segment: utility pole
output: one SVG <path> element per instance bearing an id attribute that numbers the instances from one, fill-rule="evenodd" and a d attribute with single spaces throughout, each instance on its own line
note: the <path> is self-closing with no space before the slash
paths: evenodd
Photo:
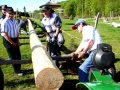
<path id="1" fill-rule="evenodd" d="M 24 5 L 23 11 L 24 9 L 25 16 L 26 18 L 26 9 Z"/>
<path id="2" fill-rule="evenodd" d="M 18 7 L 16 10 L 16 19 L 18 19 Z"/>

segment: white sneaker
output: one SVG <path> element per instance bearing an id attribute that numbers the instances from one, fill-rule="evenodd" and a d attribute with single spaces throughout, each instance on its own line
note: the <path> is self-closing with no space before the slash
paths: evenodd
<path id="1" fill-rule="evenodd" d="M 23 73 L 17 73 L 18 76 L 23 76 Z"/>

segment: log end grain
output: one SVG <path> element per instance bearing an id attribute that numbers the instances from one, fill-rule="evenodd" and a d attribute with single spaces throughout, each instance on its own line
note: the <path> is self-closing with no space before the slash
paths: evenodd
<path id="1" fill-rule="evenodd" d="M 58 90 L 62 85 L 64 81 L 64 78 L 62 74 L 59 70 L 52 68 L 46 68 L 39 73 L 38 74 L 35 81 L 36 85 L 39 90 Z"/>

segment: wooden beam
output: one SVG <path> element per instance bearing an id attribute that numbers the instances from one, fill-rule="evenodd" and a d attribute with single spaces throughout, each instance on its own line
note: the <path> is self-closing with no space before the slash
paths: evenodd
<path id="1" fill-rule="evenodd" d="M 61 60 L 59 61 L 71 60 L 72 56 L 72 54 L 66 54 L 68 55 L 63 55 L 51 57 L 53 60 Z M 78 57 L 76 54 L 75 57 Z"/>
<path id="2" fill-rule="evenodd" d="M 30 43 L 28 42 L 24 43 L 20 43 L 20 47 L 22 45 L 26 45 Z"/>
<path id="3" fill-rule="evenodd" d="M 63 84 L 64 80 L 63 74 L 61 72 L 54 63 L 52 59 L 49 55 L 47 51 L 45 49 L 41 42 L 38 38 L 38 37 L 35 32 L 33 28 L 30 20 L 28 19 L 29 26 L 30 38 L 30 45 L 32 53 L 32 60 L 34 72 L 35 82 L 36 85 L 39 90 L 58 90 L 61 86 Z"/>
<path id="4" fill-rule="evenodd" d="M 29 39 L 29 37 L 19 37 L 19 39 Z M 43 38 L 44 36 L 45 35 L 40 36 L 39 34 L 38 37 L 39 38 Z"/>
<path id="5" fill-rule="evenodd" d="M 25 64 L 32 63 L 32 60 L 0 60 L 0 64 L 2 65 L 3 64 Z"/>

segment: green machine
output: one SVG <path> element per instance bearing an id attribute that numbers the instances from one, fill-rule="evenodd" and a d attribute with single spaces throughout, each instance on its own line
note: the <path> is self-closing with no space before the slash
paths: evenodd
<path id="1" fill-rule="evenodd" d="M 100 43 L 97 47 L 97 51 L 96 49 L 93 54 L 92 59 L 93 64 L 95 67 L 90 69 L 89 76 L 89 82 L 80 82 L 76 84 L 76 88 L 79 90 L 120 90 L 120 84 L 115 82 L 112 78 L 112 77 L 107 70 L 109 70 L 107 69 L 114 65 L 115 57 L 114 58 L 114 53 L 112 51 L 112 46 L 108 44 L 102 43 L 101 45 Z M 102 73 L 100 71 L 102 70 L 103 72 L 103 70 L 106 72 Z"/>

